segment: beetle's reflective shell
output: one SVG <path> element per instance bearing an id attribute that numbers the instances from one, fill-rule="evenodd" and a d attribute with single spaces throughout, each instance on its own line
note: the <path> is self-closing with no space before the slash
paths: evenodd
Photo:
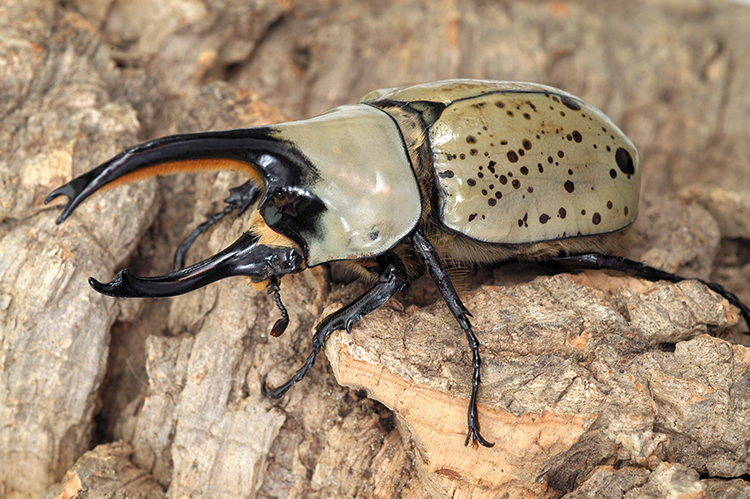
<path id="1" fill-rule="evenodd" d="M 369 257 L 384 253 L 405 237 L 416 225 L 421 213 L 421 198 L 418 184 L 398 127 L 388 114 L 372 106 L 347 105 L 335 108 L 317 117 L 272 126 L 272 136 L 287 143 L 307 159 L 312 171 L 305 172 L 303 185 L 298 186 L 298 190 L 308 190 L 323 203 L 325 208 L 319 215 L 315 224 L 299 229 L 307 245 L 307 265 L 312 266 L 331 261 Z M 285 184 L 284 189 L 295 191 Z"/>
<path id="2" fill-rule="evenodd" d="M 438 214 L 441 222 L 449 229 L 479 241 L 504 244 L 530 243 L 613 232 L 628 226 L 636 219 L 639 194 L 640 170 L 637 152 L 630 140 L 600 111 L 566 92 L 550 87 L 529 83 L 453 80 L 397 89 L 381 90 L 368 94 L 364 100 L 388 100 L 404 102 L 426 101 L 444 103 L 446 107 L 433 123 L 429 124 L 428 136 L 438 189 Z"/>

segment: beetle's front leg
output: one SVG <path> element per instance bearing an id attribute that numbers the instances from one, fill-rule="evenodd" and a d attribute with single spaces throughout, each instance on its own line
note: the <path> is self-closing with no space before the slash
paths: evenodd
<path id="1" fill-rule="evenodd" d="M 238 210 L 237 215 L 242 215 L 249 207 L 253 203 L 257 200 L 260 190 L 258 186 L 252 181 L 248 181 L 238 187 L 230 188 L 230 195 L 223 201 L 228 204 L 222 211 L 212 215 L 210 219 L 198 226 L 180 245 L 176 251 L 174 258 L 174 272 L 183 269 L 187 252 L 198 237 L 215 224 L 233 211 Z"/>
<path id="2" fill-rule="evenodd" d="M 472 362 L 473 368 L 472 387 L 468 413 L 468 432 L 465 446 L 472 440 L 474 444 L 478 443 L 486 447 L 495 446 L 483 438 L 479 432 L 479 426 L 477 402 L 477 396 L 480 383 L 480 372 L 481 360 L 479 352 L 479 343 L 472 329 L 469 318 L 471 314 L 462 303 L 455 290 L 448 274 L 442 264 L 436 251 L 418 228 L 412 235 L 414 246 L 436 284 L 449 308 L 465 333 L 472 353 Z"/>
<path id="3" fill-rule="evenodd" d="M 376 284 L 352 303 L 325 318 L 317 327 L 312 340 L 312 350 L 304 364 L 291 379 L 281 386 L 274 389 L 268 389 L 266 383 L 267 374 L 263 379 L 262 388 L 265 395 L 271 398 L 278 398 L 284 395 L 291 387 L 304 378 L 307 373 L 313 366 L 316 358 L 321 349 L 325 347 L 325 342 L 328 336 L 336 330 L 343 329 L 350 333 L 353 325 L 364 316 L 375 310 L 388 301 L 392 296 L 403 288 L 407 282 L 406 272 L 401 261 L 395 260 L 388 264 L 380 275 Z"/>

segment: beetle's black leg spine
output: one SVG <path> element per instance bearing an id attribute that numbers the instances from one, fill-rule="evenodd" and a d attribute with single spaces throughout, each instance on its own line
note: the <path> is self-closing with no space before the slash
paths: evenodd
<path id="1" fill-rule="evenodd" d="M 698 281 L 726 299 L 740 310 L 742 316 L 750 330 L 750 308 L 746 305 L 734 294 L 719 284 L 705 281 L 701 279 L 685 277 L 658 269 L 640 262 L 617 256 L 603 255 L 595 253 L 584 254 L 552 258 L 550 262 L 555 271 L 564 271 L 590 269 L 601 270 L 613 270 L 622 272 L 652 281 L 664 280 L 675 283 L 688 280 Z"/>
<path id="2" fill-rule="evenodd" d="M 313 367 L 316 357 L 325 344 L 327 337 L 336 330 L 343 329 L 350 333 L 353 325 L 364 316 L 375 310 L 385 303 L 406 285 L 407 280 L 405 268 L 400 260 L 394 260 L 386 266 L 379 276 L 378 281 L 373 287 L 350 304 L 326 317 L 317 327 L 312 340 L 312 350 L 304 364 L 290 380 L 275 389 L 269 389 L 266 384 L 266 376 L 263 377 L 262 390 L 265 395 L 271 398 L 278 398 L 284 395 L 293 385 L 302 380 L 309 370 Z"/>
<path id="3" fill-rule="evenodd" d="M 251 181 L 248 181 L 238 187 L 231 188 L 229 196 L 224 200 L 227 205 L 222 211 L 212 215 L 210 219 L 198 226 L 179 246 L 175 253 L 174 262 L 174 271 L 178 271 L 184 268 L 185 260 L 188 251 L 198 237 L 216 223 L 236 209 L 240 216 L 257 198 L 260 189 Z"/>
<path id="4" fill-rule="evenodd" d="M 278 280 L 277 278 L 272 278 L 269 287 L 269 293 L 274 293 L 274 301 L 282 316 L 282 317 L 275 322 L 270 334 L 274 337 L 279 337 L 286 329 L 289 323 L 289 317 L 287 309 L 284 306 L 281 300 L 280 295 Z"/>
<path id="5" fill-rule="evenodd" d="M 449 308 L 465 333 L 472 353 L 472 363 L 473 369 L 472 388 L 468 412 L 468 432 L 465 446 L 473 440 L 474 444 L 478 443 L 486 447 L 492 447 L 495 443 L 490 443 L 481 436 L 478 416 L 477 399 L 478 390 L 481 380 L 480 376 L 481 360 L 479 352 L 479 342 L 471 327 L 469 318 L 471 315 L 462 302 L 456 292 L 446 270 L 443 266 L 436 251 L 419 229 L 411 235 L 414 246 L 436 284 Z"/>

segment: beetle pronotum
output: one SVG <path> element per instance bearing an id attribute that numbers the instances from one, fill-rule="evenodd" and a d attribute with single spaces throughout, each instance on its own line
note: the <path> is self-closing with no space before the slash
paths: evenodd
<path id="1" fill-rule="evenodd" d="M 52 192 L 46 203 L 63 194 L 70 199 L 56 223 L 62 223 L 84 199 L 115 180 L 130 181 L 175 171 L 226 168 L 244 170 L 251 180 L 231 192 L 226 209 L 198 228 L 178 249 L 174 273 L 156 277 L 137 277 L 125 269 L 107 285 L 90 278 L 94 290 L 116 297 L 155 297 L 179 295 L 228 276 L 247 275 L 259 289 L 269 287 L 282 314 L 271 335 L 280 336 L 289 321 L 278 292 L 278 280 L 284 275 L 332 261 L 347 261 L 373 277 L 372 289 L 317 324 L 308 360 L 288 382 L 266 393 L 278 398 L 305 376 L 332 331 L 351 328 L 360 318 L 378 308 L 426 268 L 467 338 L 472 354 L 473 373 L 466 442 L 491 446 L 479 433 L 477 402 L 481 363 L 478 341 L 472 329 L 467 310 L 456 293 L 443 261 L 459 265 L 492 264 L 513 258 L 544 259 L 563 269 L 604 268 L 620 270 L 653 280 L 680 281 L 684 278 L 623 258 L 601 255 L 615 244 L 619 234 L 634 222 L 638 211 L 640 168 L 637 151 L 628 138 L 600 111 L 564 91 L 539 84 L 469 80 L 453 80 L 371 92 L 358 104 L 342 106 L 307 120 L 251 128 L 173 136 L 153 140 L 127 150 Z M 256 209 L 249 217 L 248 231 L 219 254 L 181 270 L 186 250 L 201 232 L 235 208 L 241 213 L 259 198 Z M 719 285 L 706 283 L 740 309 L 746 321 L 750 321 L 750 309 Z"/>

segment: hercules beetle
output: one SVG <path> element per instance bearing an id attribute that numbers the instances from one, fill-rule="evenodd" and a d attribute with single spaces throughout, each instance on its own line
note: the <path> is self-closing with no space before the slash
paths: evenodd
<path id="1" fill-rule="evenodd" d="M 514 258 L 544 260 L 557 269 L 605 268 L 623 271 L 653 280 L 680 281 L 684 278 L 623 258 L 602 255 L 637 217 L 640 175 L 639 155 L 630 140 L 600 111 L 564 91 L 540 84 L 467 80 L 452 80 L 371 92 L 359 104 L 340 106 L 312 119 L 259 127 L 165 137 L 134 146 L 49 194 L 46 203 L 63 194 L 70 199 L 56 223 L 62 223 L 81 202 L 98 189 L 118 179 L 128 181 L 173 171 L 222 168 L 239 169 L 249 174 L 250 181 L 231 192 L 226 209 L 196 229 L 177 251 L 174 273 L 156 277 L 136 277 L 125 268 L 107 285 L 90 278 L 93 289 L 115 297 L 155 297 L 179 295 L 232 275 L 246 275 L 261 289 L 270 286 L 282 315 L 271 334 L 280 336 L 289 321 L 278 292 L 278 278 L 327 262 L 347 260 L 375 278 L 372 288 L 347 306 L 321 320 L 312 339 L 312 351 L 303 367 L 285 384 L 266 393 L 278 398 L 306 375 L 329 335 L 338 328 L 350 331 L 354 323 L 387 301 L 426 268 L 467 337 L 473 358 L 473 375 L 466 441 L 491 446 L 479 433 L 477 393 L 480 382 L 480 346 L 469 321 L 470 314 L 456 293 L 443 262 L 461 266 L 496 263 Z M 221 253 L 181 270 L 186 250 L 200 233 L 232 210 L 243 211 L 259 198 L 256 210 L 249 218 L 248 231 Z M 708 285 L 741 309 L 745 320 L 750 320 L 750 310 L 719 285 Z"/>

